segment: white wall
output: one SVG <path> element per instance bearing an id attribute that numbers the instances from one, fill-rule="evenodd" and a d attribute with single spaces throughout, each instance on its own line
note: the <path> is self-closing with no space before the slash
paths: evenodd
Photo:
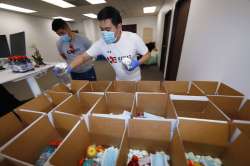
<path id="1" fill-rule="evenodd" d="M 250 57 L 250 49 L 249 45 L 250 41 L 250 0 L 221 0 L 216 2 L 209 0 L 192 0 L 190 10 L 187 26 L 182 55 L 179 68 L 178 76 L 178 80 L 215 80 L 222 81 L 234 87 L 244 93 L 250 98 L 250 79 L 249 75 Z"/>
<path id="2" fill-rule="evenodd" d="M 123 25 L 132 24 L 137 24 L 137 33 L 142 39 L 143 37 L 143 29 L 146 28 L 152 28 L 153 30 L 153 41 L 156 41 L 156 31 L 157 17 L 155 16 L 144 16 L 142 17 L 135 17 L 127 18 L 123 19 Z"/>
<path id="3" fill-rule="evenodd" d="M 37 46 L 45 60 L 46 61 L 56 61 L 61 60 L 58 54 L 56 47 L 56 43 L 57 37 L 55 33 L 51 30 L 51 21 L 52 20 L 39 17 L 32 16 L 18 13 L 11 12 L 0 10 L 0 21 L 1 19 L 0 34 L 1 34 L 9 36 L 9 34 L 15 33 L 23 31 L 25 32 L 26 42 L 26 47 L 27 55 L 31 55 L 33 52 L 30 47 L 33 43 Z"/>

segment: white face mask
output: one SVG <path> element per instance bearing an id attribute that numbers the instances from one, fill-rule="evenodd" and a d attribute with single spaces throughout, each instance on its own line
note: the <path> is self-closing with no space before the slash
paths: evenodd
<path id="1" fill-rule="evenodd" d="M 102 31 L 101 34 L 102 32 L 102 36 L 104 40 L 106 43 L 106 44 L 110 44 L 114 43 L 117 39 L 115 35 L 115 32 L 109 31 Z"/>

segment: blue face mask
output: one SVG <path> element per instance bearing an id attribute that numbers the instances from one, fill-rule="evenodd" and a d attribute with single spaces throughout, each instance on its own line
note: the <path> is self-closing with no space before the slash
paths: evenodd
<path id="1" fill-rule="evenodd" d="M 66 34 L 62 36 L 61 37 L 64 43 L 65 41 L 66 43 L 71 41 L 71 39 L 68 34 Z"/>
<path id="2" fill-rule="evenodd" d="M 102 31 L 102 36 L 103 38 L 106 43 L 106 44 L 110 44 L 114 43 L 117 39 L 114 32 L 110 31 Z"/>

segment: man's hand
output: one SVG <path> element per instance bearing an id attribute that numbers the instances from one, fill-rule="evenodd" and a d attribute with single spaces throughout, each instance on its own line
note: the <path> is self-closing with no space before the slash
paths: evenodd
<path id="1" fill-rule="evenodd" d="M 60 63 L 62 64 L 57 64 L 53 69 L 53 73 L 58 77 L 59 77 L 65 74 L 70 74 L 72 70 L 72 67 L 71 66 L 64 63 Z"/>
<path id="2" fill-rule="evenodd" d="M 140 65 L 140 62 L 137 60 L 132 59 L 131 64 L 129 66 L 128 71 L 132 71 Z"/>

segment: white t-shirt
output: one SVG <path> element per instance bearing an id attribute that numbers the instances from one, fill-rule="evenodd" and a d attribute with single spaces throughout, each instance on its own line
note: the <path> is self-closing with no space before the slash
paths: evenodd
<path id="1" fill-rule="evenodd" d="M 91 56 L 91 57 L 95 57 L 99 55 L 103 55 L 106 59 L 112 66 L 115 71 L 116 75 L 116 80 L 123 80 L 136 81 L 141 80 L 141 72 L 139 67 L 132 71 L 128 71 L 123 65 L 122 62 L 122 58 L 129 57 L 127 58 L 136 59 L 138 54 L 139 55 L 145 55 L 148 51 L 148 49 L 143 41 L 137 34 L 130 32 L 122 31 L 121 36 L 118 42 L 111 44 L 106 44 L 104 40 L 102 38 L 100 39 L 96 42 L 87 50 L 87 54 Z"/>

